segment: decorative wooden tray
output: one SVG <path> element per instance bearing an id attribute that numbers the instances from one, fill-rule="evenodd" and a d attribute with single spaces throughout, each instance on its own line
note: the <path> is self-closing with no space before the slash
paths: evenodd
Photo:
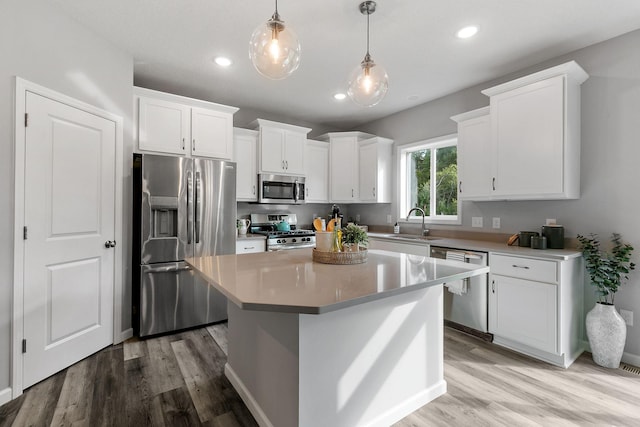
<path id="1" fill-rule="evenodd" d="M 367 249 L 363 250 L 351 252 L 323 252 L 319 251 L 314 248 L 312 254 L 312 261 L 326 264 L 349 265 L 365 263 L 367 260 Z"/>

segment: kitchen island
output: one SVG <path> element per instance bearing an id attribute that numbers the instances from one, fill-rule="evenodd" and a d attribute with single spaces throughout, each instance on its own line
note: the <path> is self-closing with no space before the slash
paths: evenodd
<path id="1" fill-rule="evenodd" d="M 187 259 L 188 263 L 228 298 L 229 329 L 226 374 L 261 426 L 387 426 L 446 392 L 443 370 L 443 283 L 487 273 L 489 268 L 425 257 L 381 251 L 369 251 L 367 263 L 357 265 L 326 265 L 312 262 L 312 249 L 296 250 Z"/>

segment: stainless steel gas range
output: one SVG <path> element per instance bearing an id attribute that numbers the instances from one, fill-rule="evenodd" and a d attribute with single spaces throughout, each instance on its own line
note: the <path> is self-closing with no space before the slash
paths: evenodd
<path id="1" fill-rule="evenodd" d="M 256 234 L 261 234 L 266 236 L 266 251 L 274 251 L 304 248 L 311 248 L 315 247 L 315 234 L 314 230 L 297 229 L 297 218 L 296 214 L 284 213 L 264 213 L 260 214 L 250 214 L 251 221 L 250 232 Z"/>

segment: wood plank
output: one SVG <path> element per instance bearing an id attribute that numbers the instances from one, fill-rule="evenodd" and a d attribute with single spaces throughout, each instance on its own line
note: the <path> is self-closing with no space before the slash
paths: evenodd
<path id="1" fill-rule="evenodd" d="M 124 361 L 122 345 L 118 345 L 109 349 L 109 350 L 98 353 L 96 363 L 97 365 L 95 383 L 92 397 L 93 401 L 91 413 L 89 420 L 89 426 L 118 426 L 125 425 L 126 413 L 122 410 L 126 407 L 125 402 Z"/>
<path id="2" fill-rule="evenodd" d="M 91 412 L 93 402 L 92 398 L 96 376 L 97 364 L 97 357 L 89 357 L 68 368 L 64 383 L 58 400 L 51 424 L 59 426 L 81 424 L 82 421 L 88 422 Z"/>
<path id="3" fill-rule="evenodd" d="M 16 426 L 31 426 L 48 425 L 53 416 L 56 408 L 56 404 L 63 386 L 67 370 L 63 370 L 57 374 L 50 377 L 36 384 L 25 391 L 26 395 L 16 417 L 12 423 Z"/>
<path id="4" fill-rule="evenodd" d="M 215 342 L 223 352 L 225 356 L 228 355 L 228 346 L 227 342 L 228 330 L 228 324 L 225 322 L 212 325 L 205 327 Z"/>
<path id="5" fill-rule="evenodd" d="M 154 398 L 161 407 L 165 426 L 176 427 L 182 426 L 189 427 L 201 425 L 193 403 L 185 386 L 179 388 L 167 391 L 160 394 Z"/>

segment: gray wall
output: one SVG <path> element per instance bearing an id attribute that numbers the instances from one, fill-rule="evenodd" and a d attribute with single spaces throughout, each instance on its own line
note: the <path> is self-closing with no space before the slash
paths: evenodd
<path id="1" fill-rule="evenodd" d="M 637 140 L 640 133 L 640 49 L 640 30 L 572 53 L 487 83 L 473 87 L 363 126 L 361 130 L 393 139 L 399 144 L 422 140 L 456 132 L 456 127 L 450 116 L 488 105 L 488 98 L 480 93 L 482 89 L 571 60 L 578 62 L 591 77 L 582 85 L 581 123 L 582 145 L 581 168 L 581 196 L 580 200 L 515 202 L 463 202 L 462 207 L 463 225 L 446 227 L 433 226 L 429 228 L 448 228 L 487 232 L 514 233 L 520 230 L 538 229 L 547 218 L 554 218 L 566 227 L 566 234 L 570 237 L 579 234 L 597 233 L 607 240 L 612 232 L 620 232 L 636 249 L 633 261 L 640 262 L 640 228 L 638 216 L 640 209 L 640 145 Z M 636 326 L 629 327 L 625 351 L 640 358 L 640 273 L 632 273 L 630 282 L 622 287 L 616 297 L 616 306 L 620 309 L 635 310 Z M 391 214 L 395 222 L 397 215 L 396 203 L 389 205 L 351 205 L 350 215 L 360 214 L 363 224 L 386 224 L 386 215 Z M 588 283 L 585 287 L 585 311 L 591 310 L 595 299 Z M 484 216 L 484 229 L 471 228 L 471 216 Z M 501 230 L 490 229 L 493 216 L 501 218 Z"/>
<path id="2" fill-rule="evenodd" d="M 18 76 L 122 116 L 124 120 L 124 170 L 126 175 L 130 174 L 133 65 L 132 57 L 102 39 L 59 12 L 45 0 L 1 0 L 0 5 L 0 103 L 0 235 L 4 237 L 0 241 L 0 391 L 10 386 L 11 323 L 13 276 L 13 173 L 14 146 L 13 135 L 14 94 L 13 77 Z M 123 309 L 123 330 L 130 327 L 129 312 Z M 130 307 L 129 295 L 125 294 L 123 307 Z M 125 219 L 130 211 L 129 204 L 125 202 Z M 125 180 L 125 190 L 130 189 L 129 176 Z M 130 200 L 130 192 L 124 191 L 125 200 Z M 124 256 L 129 257 L 127 248 Z"/>

